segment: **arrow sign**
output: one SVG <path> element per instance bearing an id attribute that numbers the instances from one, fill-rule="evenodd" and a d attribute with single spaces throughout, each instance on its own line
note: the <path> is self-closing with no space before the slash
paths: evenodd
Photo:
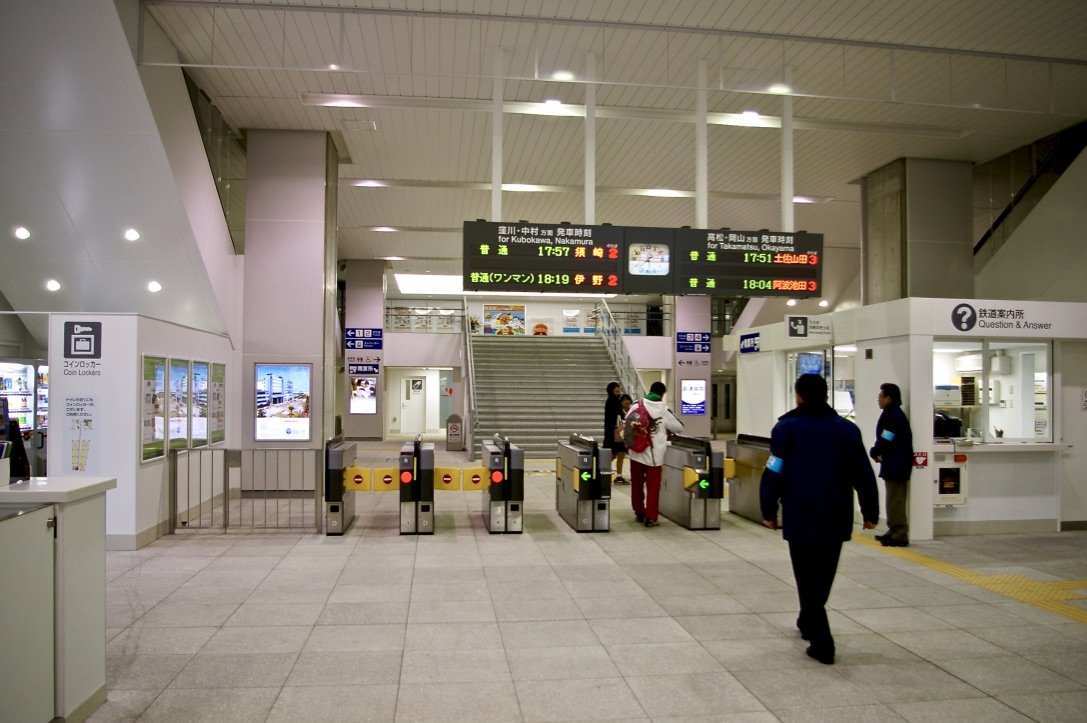
<path id="1" fill-rule="evenodd" d="M 709 485 L 709 484 L 708 480 L 700 480 L 699 485 L 700 489 L 708 489 Z"/>
<path id="2" fill-rule="evenodd" d="M 591 472 L 587 471 L 581 471 L 580 476 L 581 480 L 586 481 L 590 480 L 592 475 L 591 476 Z"/>

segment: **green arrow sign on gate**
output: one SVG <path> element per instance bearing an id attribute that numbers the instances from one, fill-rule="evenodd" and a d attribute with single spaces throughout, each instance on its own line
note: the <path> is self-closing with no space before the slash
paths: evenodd
<path id="1" fill-rule="evenodd" d="M 699 487 L 703 489 L 708 489 L 709 485 L 709 481 L 704 479 L 699 481 Z"/>
<path id="2" fill-rule="evenodd" d="M 592 478 L 591 472 L 582 470 L 580 476 L 582 481 L 588 481 Z"/>

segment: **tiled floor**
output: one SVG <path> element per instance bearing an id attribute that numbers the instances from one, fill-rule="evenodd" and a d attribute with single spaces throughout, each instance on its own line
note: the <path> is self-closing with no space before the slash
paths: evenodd
<path id="1" fill-rule="evenodd" d="M 399 536 L 397 500 L 392 494 L 359 494 L 357 524 L 342 538 L 294 532 L 184 533 L 133 552 L 108 553 L 108 700 L 92 721 L 562 721 L 585 720 L 678 721 L 1084 721 L 1087 709 L 1087 626 L 866 544 L 847 544 L 830 605 L 839 661 L 831 668 L 808 659 L 794 625 L 797 607 L 787 550 L 777 533 L 727 514 L 721 531 L 689 532 L 667 521 L 654 530 L 633 525 L 625 488 L 617 488 L 610 534 L 576 534 L 554 513 L 554 475 L 544 472 L 528 476 L 524 535 L 489 535 L 478 512 L 481 493 L 439 492 L 434 536 Z M 1087 580 L 1087 532 L 1046 535 L 947 538 L 908 549 L 987 575 L 1014 574 L 1037 580 Z M 1087 599 L 1067 603 L 1087 610 Z"/>

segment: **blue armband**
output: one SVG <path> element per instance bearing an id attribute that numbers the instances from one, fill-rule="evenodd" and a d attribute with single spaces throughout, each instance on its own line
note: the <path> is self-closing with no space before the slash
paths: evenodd
<path id="1" fill-rule="evenodd" d="M 886 429 L 881 432 L 881 438 L 887 441 L 893 441 L 896 435 L 889 430 Z"/>
<path id="2" fill-rule="evenodd" d="M 768 459 L 766 465 L 766 469 L 779 474 L 782 472 L 784 465 L 784 461 L 772 455 Z"/>

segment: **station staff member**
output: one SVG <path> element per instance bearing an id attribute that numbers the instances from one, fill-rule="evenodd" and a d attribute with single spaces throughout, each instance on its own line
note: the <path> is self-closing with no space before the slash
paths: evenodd
<path id="1" fill-rule="evenodd" d="M 908 525 L 907 510 L 908 486 L 913 464 L 912 432 L 908 419 L 901 408 L 901 392 L 898 386 L 892 383 L 881 384 L 878 400 L 882 412 L 876 427 L 876 441 L 869 454 L 880 466 L 879 477 L 883 479 L 886 487 L 886 504 L 888 532 L 875 538 L 884 546 L 908 546 Z"/>
<path id="2" fill-rule="evenodd" d="M 777 516 L 781 505 L 783 537 L 788 543 L 800 604 L 797 626 L 803 638 L 811 642 L 806 652 L 809 656 L 825 664 L 834 664 L 835 647 L 825 609 L 837 569 L 842 543 L 849 540 L 853 531 L 854 489 L 859 500 L 865 530 L 874 528 L 879 514 L 877 482 L 866 456 L 860 431 L 853 423 L 840 417 L 827 403 L 827 380 L 816 374 L 804 374 L 799 377 L 795 385 L 797 407 L 779 418 L 771 437 L 771 454 L 761 480 L 760 497 L 764 525 L 774 530 L 778 529 Z"/>

